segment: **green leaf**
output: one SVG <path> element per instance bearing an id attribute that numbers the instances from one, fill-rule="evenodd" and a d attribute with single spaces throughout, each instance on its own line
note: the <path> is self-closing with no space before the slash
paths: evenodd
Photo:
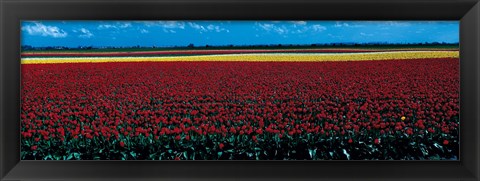
<path id="1" fill-rule="evenodd" d="M 187 159 L 188 159 L 188 156 L 187 151 L 184 151 L 183 154 L 184 158 Z"/>
<path id="2" fill-rule="evenodd" d="M 397 138 L 395 136 L 391 135 L 388 136 L 388 137 L 390 141 L 395 141 Z"/>
<path id="3" fill-rule="evenodd" d="M 154 154 L 150 154 L 149 157 L 150 159 L 154 160 L 154 158 L 155 158 L 157 153 L 152 153 Z"/>
<path id="4" fill-rule="evenodd" d="M 66 160 L 71 160 L 73 157 L 73 153 L 70 153 L 68 157 L 67 156 Z"/>
<path id="5" fill-rule="evenodd" d="M 220 158 L 222 156 L 223 152 L 218 152 L 218 158 Z"/>
<path id="6" fill-rule="evenodd" d="M 78 153 L 73 153 L 73 155 L 75 159 L 80 160 L 80 155 L 82 154 Z"/>
<path id="7" fill-rule="evenodd" d="M 420 147 L 421 150 L 424 156 L 426 156 L 430 153 L 423 147 Z"/>
<path id="8" fill-rule="evenodd" d="M 347 149 L 343 149 L 343 152 L 346 156 L 349 161 L 350 159 L 350 154 L 345 150 Z"/>
<path id="9" fill-rule="evenodd" d="M 51 155 L 47 155 L 44 159 L 45 160 L 53 160 L 52 156 Z"/>
<path id="10" fill-rule="evenodd" d="M 312 159 L 313 159 L 313 157 L 315 154 L 316 150 L 314 149 L 309 149 L 309 154 Z"/>
<path id="11" fill-rule="evenodd" d="M 120 153 L 123 155 L 122 160 L 126 160 L 128 157 L 126 153 L 122 152 Z"/>
<path id="12" fill-rule="evenodd" d="M 135 152 L 131 151 L 130 154 L 133 158 L 137 158 L 135 157 L 137 156 Z"/>
<path id="13" fill-rule="evenodd" d="M 433 143 L 435 144 L 433 145 L 439 149 L 442 149 L 443 151 L 443 147 L 437 143 Z"/>
<path id="14" fill-rule="evenodd" d="M 191 155 L 191 159 L 194 160 L 195 160 L 196 151 L 195 153 L 194 151 Z"/>

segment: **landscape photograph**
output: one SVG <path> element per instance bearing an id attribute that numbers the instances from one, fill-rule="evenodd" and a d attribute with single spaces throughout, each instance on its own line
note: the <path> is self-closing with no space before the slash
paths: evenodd
<path id="1" fill-rule="evenodd" d="M 454 21 L 269 21 L 230 21 L 220 20 L 200 21 L 178 20 L 156 21 L 90 21 L 33 20 L 21 22 L 21 65 L 20 156 L 22 160 L 317 160 L 460 160 L 460 86 L 459 21 Z"/>

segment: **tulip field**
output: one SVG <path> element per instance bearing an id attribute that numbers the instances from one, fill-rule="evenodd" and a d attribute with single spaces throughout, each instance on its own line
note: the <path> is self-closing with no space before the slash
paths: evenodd
<path id="1" fill-rule="evenodd" d="M 22 54 L 21 76 L 21 159 L 26 160 L 459 160 L 459 136 L 460 124 L 459 111 L 460 63 L 458 50 L 353 50 L 272 50 L 268 51 L 252 50 L 241 50 L 150 52 L 75 52 L 57 53 L 53 52 L 27 53 Z"/>

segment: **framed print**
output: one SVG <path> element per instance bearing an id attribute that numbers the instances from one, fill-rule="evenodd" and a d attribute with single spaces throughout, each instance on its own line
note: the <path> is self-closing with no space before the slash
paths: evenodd
<path id="1" fill-rule="evenodd" d="M 1 98 L 1 179 L 8 180 L 64 179 L 68 180 L 117 179 L 256 180 L 260 179 L 291 180 L 413 180 L 479 180 L 478 139 L 478 85 L 479 1 L 394 1 L 390 2 L 310 1 L 177 1 L 100 1 L 2 1 Z"/>
<path id="2" fill-rule="evenodd" d="M 459 21 L 213 21 L 22 21 L 21 84 L 21 160 L 459 160 L 460 92 Z"/>

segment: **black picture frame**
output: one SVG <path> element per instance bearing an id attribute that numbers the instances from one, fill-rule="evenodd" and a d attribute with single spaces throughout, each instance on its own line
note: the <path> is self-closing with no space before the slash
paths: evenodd
<path id="1" fill-rule="evenodd" d="M 349 180 L 441 180 L 474 181 L 480 180 L 480 123 L 480 86 L 479 82 L 480 60 L 480 0 L 300 0 L 127 0 L 109 1 L 105 0 L 0 0 L 1 29 L 0 34 L 0 89 L 0 180 L 162 180 Z M 460 21 L 461 106 L 460 117 L 461 140 L 460 161 L 20 161 L 19 111 L 20 107 L 20 20 L 456 20 Z"/>

